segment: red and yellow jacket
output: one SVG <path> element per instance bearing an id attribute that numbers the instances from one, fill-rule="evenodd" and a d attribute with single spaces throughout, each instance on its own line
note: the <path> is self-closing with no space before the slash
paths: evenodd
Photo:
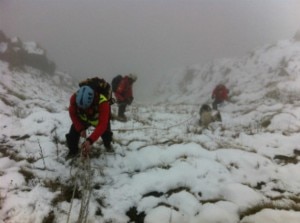
<path id="1" fill-rule="evenodd" d="M 81 131 L 86 129 L 87 126 L 94 126 L 95 128 L 92 134 L 87 139 L 93 144 L 107 129 L 109 125 L 110 115 L 110 105 L 106 97 L 102 95 L 96 95 L 93 103 L 90 108 L 84 110 L 79 108 L 76 104 L 76 94 L 74 93 L 70 99 L 69 114 L 73 124 L 77 132 L 81 132 Z"/>
<path id="2" fill-rule="evenodd" d="M 121 102 L 125 102 L 129 99 L 131 99 L 133 98 L 132 87 L 132 82 L 129 78 L 128 76 L 125 76 L 120 82 L 118 87 L 115 93 L 115 98 L 116 96 L 117 101 Z"/>

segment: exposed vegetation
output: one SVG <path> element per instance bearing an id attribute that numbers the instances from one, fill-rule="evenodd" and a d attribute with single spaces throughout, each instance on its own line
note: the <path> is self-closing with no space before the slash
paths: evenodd
<path id="1" fill-rule="evenodd" d="M 50 61 L 47 57 L 44 49 L 42 49 L 39 45 L 35 46 L 45 53 L 39 54 L 29 52 L 24 48 L 24 44 L 18 37 L 17 39 L 13 41 L 5 35 L 3 31 L 0 30 L 0 44 L 1 42 L 6 44 L 6 49 L 4 52 L 0 53 L 0 59 L 9 63 L 10 69 L 25 70 L 26 70 L 26 66 L 29 66 L 35 68 L 44 72 L 48 74 L 52 74 L 55 72 L 56 66 L 54 62 Z"/>

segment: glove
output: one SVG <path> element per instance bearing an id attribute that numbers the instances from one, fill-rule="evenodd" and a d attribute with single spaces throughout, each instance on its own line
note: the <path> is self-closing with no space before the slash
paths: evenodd
<path id="1" fill-rule="evenodd" d="M 82 130 L 80 133 L 80 136 L 84 138 L 86 138 L 86 130 Z"/>
<path id="2" fill-rule="evenodd" d="M 115 98 L 111 98 L 109 101 L 110 105 L 112 105 L 116 103 L 116 99 Z"/>
<path id="3" fill-rule="evenodd" d="M 82 155 L 85 157 L 87 157 L 89 155 L 91 148 L 91 142 L 88 140 L 87 140 L 83 143 L 82 143 L 81 147 L 82 151 Z"/>

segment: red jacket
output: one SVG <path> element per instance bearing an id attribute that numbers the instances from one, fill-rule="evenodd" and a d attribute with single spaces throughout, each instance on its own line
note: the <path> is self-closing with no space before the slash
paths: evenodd
<path id="1" fill-rule="evenodd" d="M 229 91 L 225 86 L 220 84 L 216 86 L 212 93 L 212 98 L 216 100 L 214 101 L 220 102 L 224 102 L 222 101 L 228 100 L 228 95 Z"/>
<path id="2" fill-rule="evenodd" d="M 101 103 L 99 103 L 99 96 L 95 97 L 95 99 L 93 105 L 89 108 L 85 110 L 80 109 L 77 107 L 76 100 L 76 94 L 73 94 L 70 99 L 69 114 L 73 124 L 77 132 L 82 132 L 80 131 L 85 130 L 87 125 L 91 126 L 91 125 L 95 127 L 94 131 L 92 133 L 88 138 L 88 140 L 92 143 L 94 142 L 107 130 L 110 118 L 110 105 L 108 101 L 105 101 Z"/>
<path id="3" fill-rule="evenodd" d="M 133 97 L 132 86 L 133 82 L 130 80 L 128 76 L 125 76 L 120 82 L 118 87 L 115 93 L 115 98 L 116 96 L 117 101 L 121 102 L 125 102 L 129 99 L 130 101 Z"/>

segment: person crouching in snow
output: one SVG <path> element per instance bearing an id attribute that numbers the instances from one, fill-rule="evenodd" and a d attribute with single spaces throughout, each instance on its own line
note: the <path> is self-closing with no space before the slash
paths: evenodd
<path id="1" fill-rule="evenodd" d="M 70 100 L 69 111 L 69 115 L 71 119 L 72 123 L 68 134 L 66 134 L 67 145 L 69 149 L 69 153 L 66 158 L 71 158 L 77 155 L 79 151 L 79 147 L 78 147 L 80 136 L 86 139 L 80 146 L 82 152 L 85 156 L 89 154 L 92 144 L 97 141 L 100 136 L 107 151 L 112 151 L 111 143 L 112 139 L 112 133 L 110 127 L 110 104 L 107 98 L 103 95 L 98 93 L 88 86 L 81 86 L 79 90 L 71 96 Z M 95 127 L 94 131 L 87 137 L 86 130 L 91 126 Z"/>
<path id="2" fill-rule="evenodd" d="M 118 119 L 122 121 L 126 121 L 127 119 L 127 117 L 125 115 L 126 107 L 131 104 L 134 98 L 133 95 L 132 87 L 134 82 L 137 80 L 137 76 L 134 74 L 129 74 L 128 76 L 124 76 L 120 82 L 114 94 L 116 98 L 118 106 Z"/>
<path id="3" fill-rule="evenodd" d="M 212 109 L 208 104 L 204 104 L 200 107 L 199 114 L 200 118 L 199 121 L 199 125 L 205 127 L 203 128 L 208 128 L 208 127 L 212 122 L 219 121 L 221 122 L 222 120 L 220 112 L 216 110 L 212 110 Z"/>

